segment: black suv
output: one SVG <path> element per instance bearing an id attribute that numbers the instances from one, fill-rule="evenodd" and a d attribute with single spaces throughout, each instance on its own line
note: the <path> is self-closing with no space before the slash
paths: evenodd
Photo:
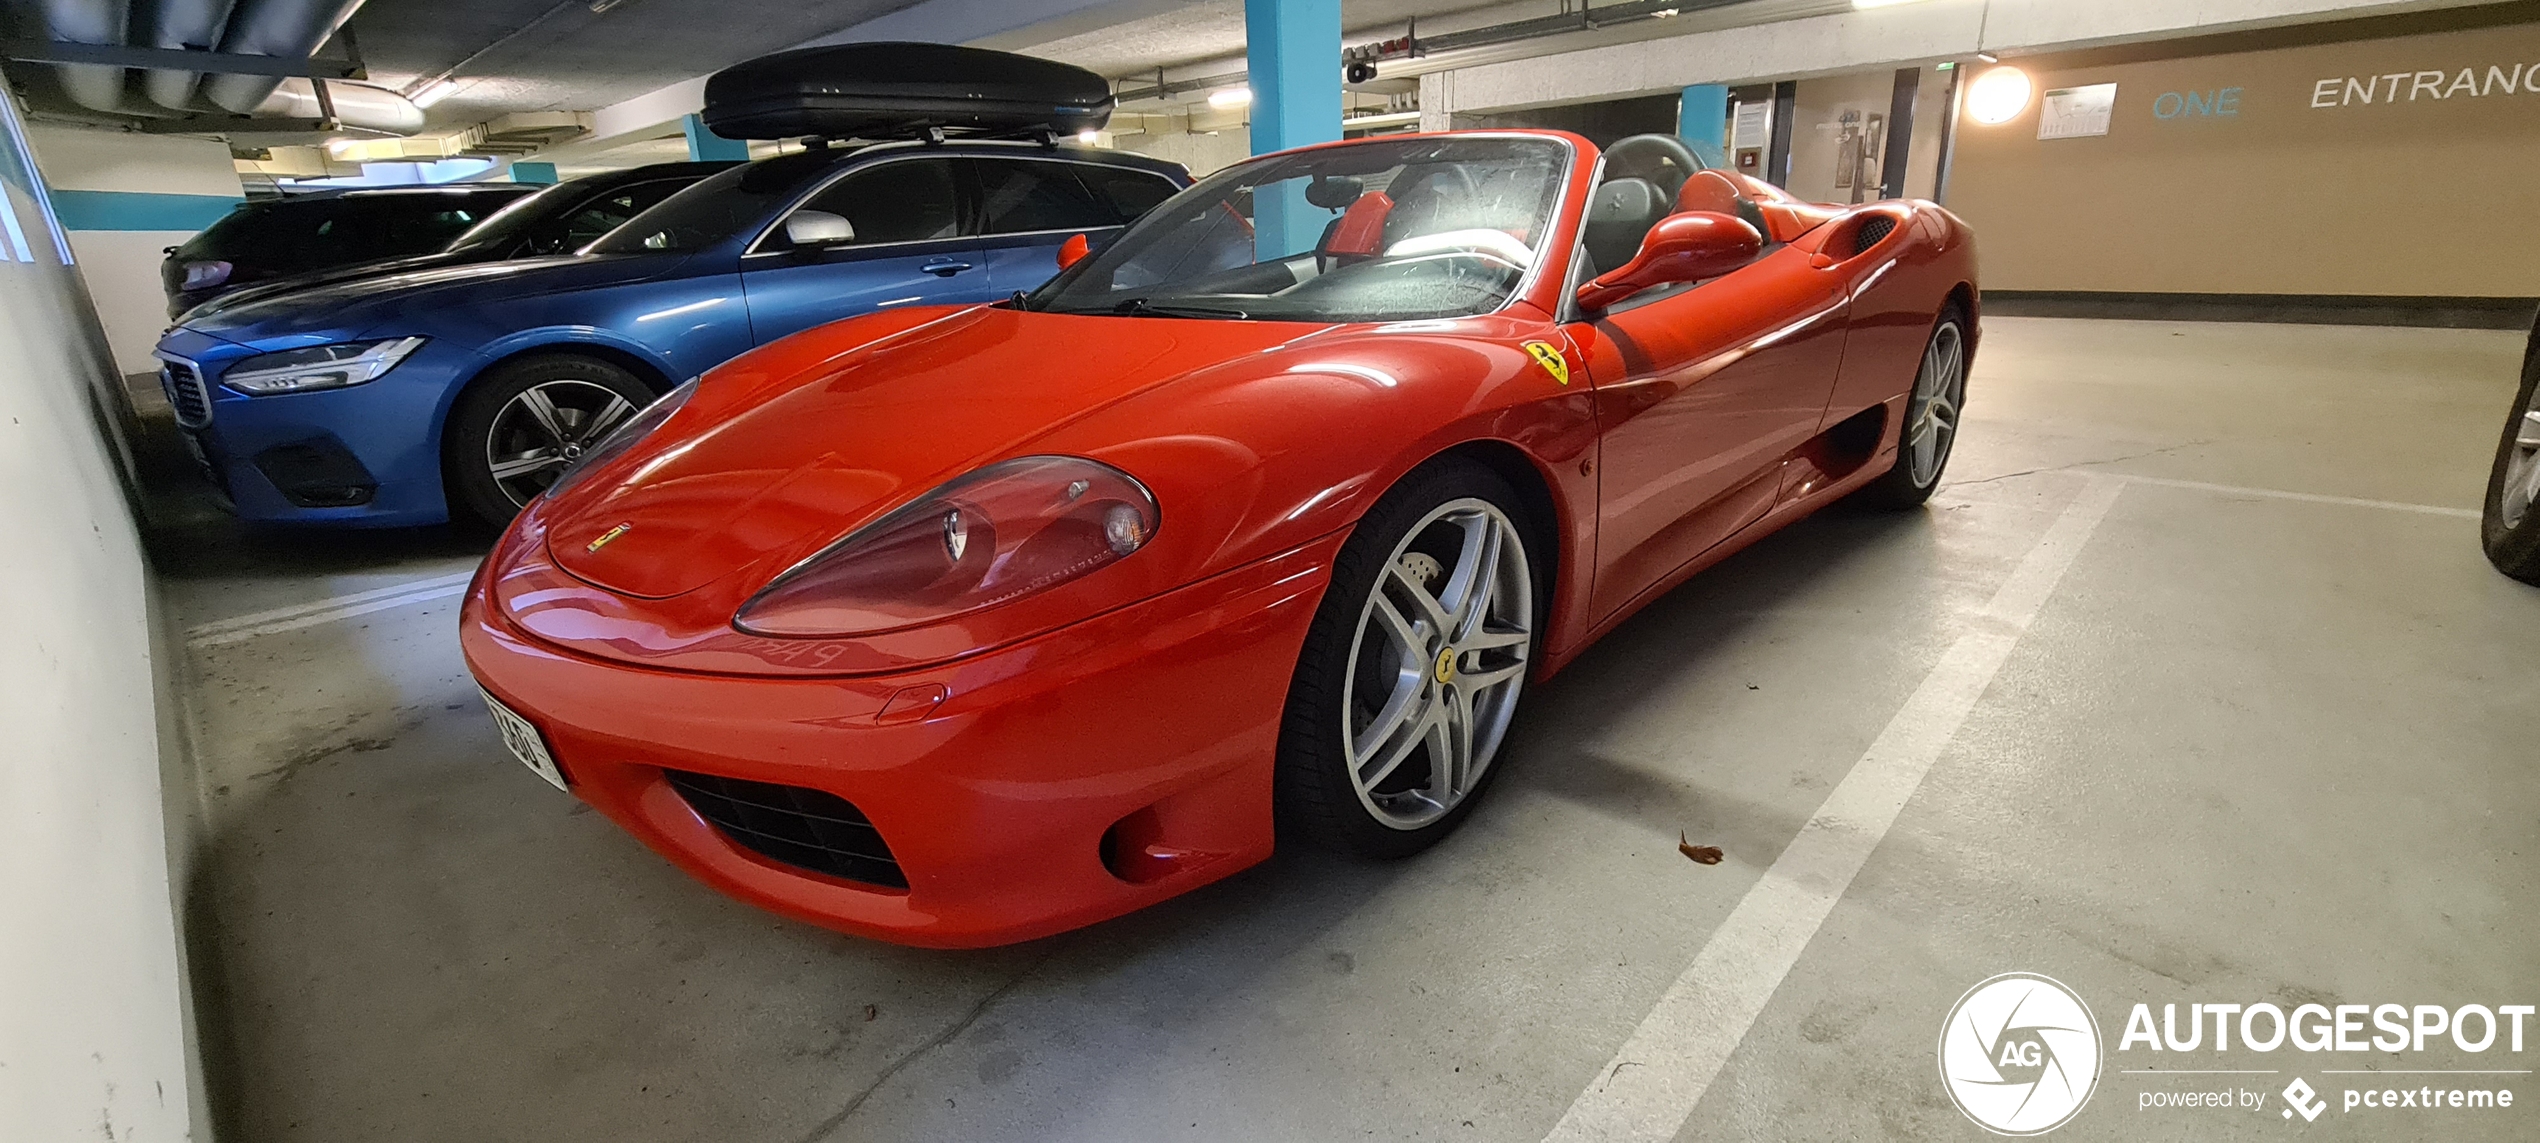
<path id="1" fill-rule="evenodd" d="M 333 267 L 268 280 L 252 286 L 218 291 L 218 307 L 231 307 L 298 290 L 353 279 L 443 267 L 576 252 L 638 214 L 697 181 L 740 164 L 739 161 L 662 163 L 585 176 L 550 185 L 510 202 L 433 253 Z"/>
<path id="2" fill-rule="evenodd" d="M 492 214 L 541 188 L 520 184 L 485 184 L 446 187 L 315 191 L 244 203 L 181 245 L 169 248 L 161 268 L 171 319 L 220 294 L 252 284 L 313 271 L 437 252 Z"/>

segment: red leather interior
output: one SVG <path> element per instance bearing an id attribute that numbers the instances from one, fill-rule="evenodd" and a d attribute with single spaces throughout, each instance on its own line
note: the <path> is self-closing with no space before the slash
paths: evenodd
<path id="1" fill-rule="evenodd" d="M 1323 254 L 1341 257 L 1371 257 L 1380 253 L 1385 222 L 1395 203 L 1384 192 L 1367 192 L 1352 202 L 1325 244 Z"/>
<path id="2" fill-rule="evenodd" d="M 1739 201 L 1747 196 L 1725 176 L 1719 172 L 1706 170 L 1694 173 L 1684 184 L 1678 194 L 1675 205 L 1675 212 L 1705 212 L 1739 216 Z"/>

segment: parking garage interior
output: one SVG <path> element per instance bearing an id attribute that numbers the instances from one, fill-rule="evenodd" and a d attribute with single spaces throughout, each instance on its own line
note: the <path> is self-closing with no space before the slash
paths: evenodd
<path id="1" fill-rule="evenodd" d="M 2532 449 L 2538 249 L 2524 220 L 2540 155 L 2540 4 L 2337 0 L 1751 0 L 1594 4 L 1444 0 L 875 0 L 790 6 L 666 1 L 177 5 L 8 0 L 0 157 L 0 310 L 7 760 L 0 764 L 0 1137 L 12 1140 L 1257 1140 L 1950 1139 L 2033 1133 L 1965 1094 L 1950 1031 L 2001 977 L 2036 977 L 2088 1009 L 2088 1074 L 2046 1131 L 2075 1138 L 2533 1138 L 2540 835 L 2540 572 L 2498 554 L 2498 490 Z M 1330 853 L 1284 828 L 1267 860 L 1105 920 L 974 948 L 914 948 L 742 900 L 515 759 L 456 631 L 498 534 L 451 485 L 446 521 L 346 527 L 392 480 L 275 480 L 273 520 L 217 468 L 184 381 L 188 244 L 241 212 L 369 197 L 565 187 L 666 164 L 666 197 L 853 147 L 715 133 L 707 77 L 790 48 L 957 44 L 1083 68 L 1109 95 L 1099 123 L 1008 145 L 1172 183 L 1133 203 L 1084 184 L 1106 228 L 1261 155 L 1318 143 L 1554 130 L 1597 150 L 1652 135 L 1833 217 L 1896 199 L 1935 204 L 1973 233 L 1979 274 L 1955 449 L 1926 504 L 1894 513 L 1839 499 L 1663 590 L 1525 691 L 1482 798 L 1443 841 L 1398 861 Z M 656 197 L 539 256 L 580 274 Z M 1068 709 L 1134 743 L 1193 710 Z M 441 210 L 430 256 L 519 197 Z M 1108 239 L 995 279 L 994 309 Z M 952 387 L 915 424 L 993 423 Z M 816 328 L 705 374 L 704 389 L 821 334 Z M 305 287 L 351 306 L 386 279 L 352 275 Z M 960 168 L 966 211 L 997 200 L 985 169 Z M 2265 1006 L 2279 1021 L 2271 1052 L 2239 1014 Z M 1985 1083 L 2040 1084 L 2035 1055 Z M 1565 365 L 1564 392 L 1610 384 Z"/>

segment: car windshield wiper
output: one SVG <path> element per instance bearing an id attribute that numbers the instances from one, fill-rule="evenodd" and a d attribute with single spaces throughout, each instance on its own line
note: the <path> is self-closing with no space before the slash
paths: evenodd
<path id="1" fill-rule="evenodd" d="M 1144 297 L 1126 300 L 1114 306 L 1110 312 L 1119 315 L 1154 316 L 1246 320 L 1251 316 L 1247 311 L 1230 307 L 1220 307 L 1175 303 L 1158 303 Z"/>

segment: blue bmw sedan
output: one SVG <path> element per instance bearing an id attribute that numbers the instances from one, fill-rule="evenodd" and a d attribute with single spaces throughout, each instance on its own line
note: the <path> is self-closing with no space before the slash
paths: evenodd
<path id="1" fill-rule="evenodd" d="M 573 256 L 526 259 L 332 283 L 243 305 L 202 309 L 162 337 L 157 353 L 176 418 L 210 477 L 245 520 L 376 526 L 507 520 L 578 457 L 661 393 L 740 352 L 822 323 L 893 306 L 992 301 L 1036 286 L 1055 272 L 1057 247 L 1078 233 L 1099 241 L 1189 183 L 1183 168 L 1132 154 L 1021 142 L 967 141 L 806 150 L 733 168 L 671 196 Z"/>

